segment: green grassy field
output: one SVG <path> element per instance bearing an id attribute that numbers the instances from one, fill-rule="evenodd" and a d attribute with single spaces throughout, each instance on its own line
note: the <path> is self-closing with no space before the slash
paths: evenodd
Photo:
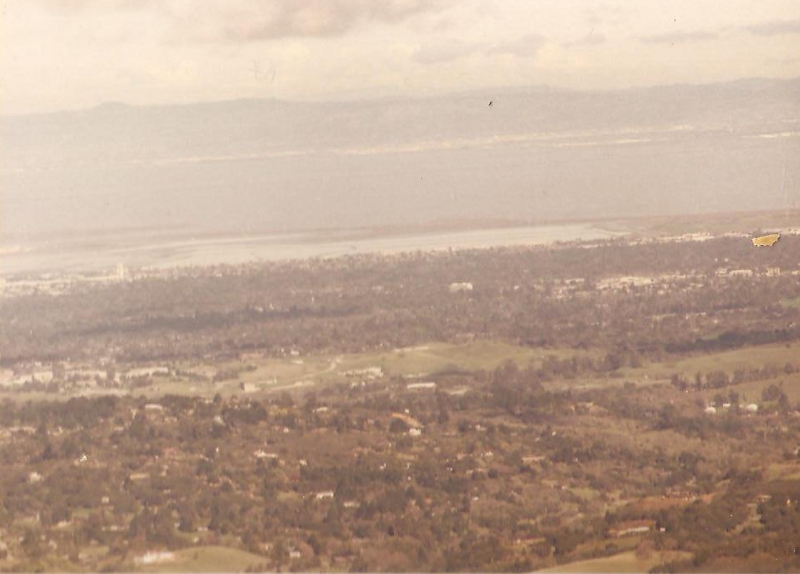
<path id="1" fill-rule="evenodd" d="M 267 562 L 266 558 L 237 549 L 218 546 L 202 546 L 176 551 L 174 560 L 148 565 L 138 565 L 135 571 L 146 572 L 243 572 L 247 567 Z"/>
<path id="2" fill-rule="evenodd" d="M 540 572 L 553 572 L 574 573 L 591 572 L 604 573 L 608 572 L 625 573 L 645 573 L 655 566 L 664 563 L 691 557 L 691 553 L 674 551 L 670 552 L 653 552 L 649 558 L 643 559 L 637 558 L 634 551 L 630 551 L 603 558 L 580 561 L 561 565 L 542 570 Z"/>
<path id="3" fill-rule="evenodd" d="M 80 572 L 85 571 L 85 568 L 66 559 L 55 557 L 46 557 L 36 563 L 36 571 L 41 572 Z M 0 571 L 7 572 L 14 571 L 14 560 L 0 560 Z"/>
<path id="4" fill-rule="evenodd" d="M 800 308 L 800 297 L 796 297 L 798 298 L 789 299 L 785 299 L 781 301 L 781 304 L 786 307 L 791 308 Z"/>
<path id="5" fill-rule="evenodd" d="M 474 371 L 492 370 L 507 361 L 513 361 L 522 369 L 531 364 L 538 367 L 547 356 L 562 358 L 580 355 L 598 358 L 603 354 L 598 350 L 583 351 L 567 348 L 527 348 L 500 341 L 477 340 L 464 344 L 431 343 L 403 349 L 342 355 L 316 355 L 281 358 L 251 357 L 244 361 L 227 361 L 219 363 L 193 363 L 186 361 L 170 365 L 175 370 L 213 373 L 226 370 L 238 371 L 238 377 L 219 382 L 193 380 L 185 376 L 174 377 L 156 376 L 151 386 L 132 390 L 133 395 L 155 398 L 168 394 L 185 394 L 210 397 L 219 392 L 224 396 L 239 393 L 242 382 L 251 385 L 255 392 L 266 392 L 322 383 L 334 383 L 348 380 L 345 372 L 379 366 L 385 374 L 423 377 L 450 370 Z M 638 385 L 665 382 L 676 372 L 692 380 L 695 374 L 721 370 L 731 374 L 737 369 L 773 365 L 781 369 L 787 363 L 797 364 L 800 353 L 800 347 L 793 345 L 771 344 L 687 357 L 680 360 L 646 364 L 641 367 L 621 369 L 614 377 L 585 376 L 553 383 L 557 388 L 598 388 L 633 381 Z M 800 372 L 785 376 L 781 372 L 775 380 L 746 383 L 732 388 L 754 400 L 758 399 L 763 388 L 783 380 L 789 400 L 800 401 Z M 78 395 L 109 394 L 101 388 L 72 393 L 52 394 L 33 392 L 0 394 L 15 401 L 38 400 L 65 400 Z M 119 390 L 120 394 L 129 394 L 129 390 Z"/>
<path id="6" fill-rule="evenodd" d="M 674 373 L 680 373 L 692 377 L 698 372 L 704 373 L 716 370 L 720 370 L 730 373 L 739 368 L 750 368 L 771 365 L 782 367 L 787 363 L 796 363 L 800 358 L 800 347 L 794 345 L 770 344 L 740 348 L 727 351 L 687 357 L 679 360 L 660 363 L 652 363 L 636 369 L 625 369 L 621 372 L 628 378 L 642 378 L 646 376 L 653 378 L 667 379 Z"/>
<path id="7" fill-rule="evenodd" d="M 432 375 L 447 370 L 492 370 L 507 361 L 513 361 L 522 369 L 531 364 L 539 366 L 546 357 L 551 355 L 560 358 L 582 355 L 598 358 L 602 353 L 597 350 L 580 351 L 567 348 L 527 348 L 500 341 L 477 340 L 463 344 L 433 343 L 389 351 L 339 355 L 317 355 L 289 358 L 257 358 L 242 362 L 226 362 L 213 365 L 191 365 L 183 362 L 178 368 L 241 369 L 246 365 L 256 368 L 252 370 L 241 370 L 238 378 L 218 383 L 193 382 L 188 380 L 173 380 L 157 377 L 153 386 L 137 390 L 136 395 L 155 396 L 171 393 L 186 394 L 191 386 L 196 390 L 191 394 L 210 395 L 219 392 L 224 395 L 239 391 L 240 383 L 252 384 L 259 391 L 288 388 L 301 383 L 332 382 L 343 380 L 345 372 L 380 366 L 385 374 L 412 376 Z M 681 373 L 691 379 L 695 373 L 719 370 L 731 373 L 737 369 L 774 365 L 780 368 L 787 363 L 795 363 L 800 355 L 800 347 L 773 344 L 689 357 L 675 361 L 646 364 L 639 368 L 623 368 L 615 378 L 582 377 L 568 381 L 569 386 L 589 388 L 622 383 L 627 379 L 640 384 L 667 381 L 673 373 Z M 760 393 L 762 384 L 756 383 L 751 391 Z M 800 381 L 797 386 L 797 398 L 800 399 Z"/>
<path id="8" fill-rule="evenodd" d="M 377 354 L 351 355 L 343 357 L 341 369 L 345 370 L 361 368 L 369 366 L 380 366 L 390 373 L 407 375 L 422 374 L 430 374 L 449 369 L 458 369 L 470 371 L 494 369 L 508 360 L 515 362 L 522 369 L 531 363 L 538 364 L 548 355 L 564 357 L 580 353 L 571 349 L 538 349 L 522 347 L 498 341 L 477 340 L 469 343 L 461 344 L 434 343 Z"/>
<path id="9" fill-rule="evenodd" d="M 776 463 L 768 466 L 766 472 L 767 479 L 772 481 L 777 480 L 800 480 L 800 464 L 796 463 Z"/>
<path id="10" fill-rule="evenodd" d="M 328 383 L 346 380 L 345 372 L 380 366 L 385 374 L 398 374 L 408 376 L 424 376 L 447 370 L 461 370 L 465 371 L 492 370 L 510 359 L 523 369 L 530 364 L 539 365 L 549 354 L 561 358 L 582 354 L 599 357 L 600 351 L 578 351 L 571 349 L 549 349 L 526 348 L 499 341 L 479 340 L 461 344 L 437 343 L 424 344 L 409 348 L 386 351 L 339 355 L 326 354 L 285 358 L 267 358 L 251 357 L 244 361 L 228 361 L 213 363 L 183 361 L 169 365 L 172 369 L 187 372 L 204 372 L 209 380 L 193 380 L 187 376 L 171 377 L 155 376 L 151 386 L 134 389 L 131 395 L 155 398 L 168 394 L 188 394 L 200 396 L 212 396 L 218 392 L 224 396 L 240 392 L 240 384 L 245 383 L 252 385 L 256 392 L 289 389 L 301 384 Z M 74 393 L 50 394 L 37 392 L 1 393 L 13 400 L 66 400 L 73 396 L 91 394 L 108 394 L 108 390 L 84 391 Z M 209 375 L 226 370 L 238 371 L 238 377 L 220 382 L 212 382 Z"/>
<path id="11" fill-rule="evenodd" d="M 800 373 L 794 373 L 790 375 L 781 374 L 775 378 L 766 380 L 749 382 L 737 385 L 726 387 L 725 392 L 732 390 L 740 394 L 743 402 L 747 401 L 760 403 L 763 390 L 771 385 L 777 385 L 781 387 L 792 405 L 800 401 Z"/>
<path id="12" fill-rule="evenodd" d="M 389 351 L 339 355 L 317 355 L 283 359 L 264 358 L 246 361 L 256 370 L 242 371 L 237 379 L 213 387 L 213 391 L 236 391 L 241 383 L 252 383 L 260 390 L 282 388 L 307 381 L 322 382 L 333 382 L 344 378 L 344 373 L 372 367 L 380 367 L 385 374 L 398 374 L 408 376 L 430 375 L 446 370 L 462 370 L 467 371 L 492 370 L 507 361 L 513 361 L 522 369 L 531 364 L 541 364 L 542 360 L 550 354 L 560 358 L 581 354 L 598 357 L 600 352 L 576 351 L 572 349 L 538 349 L 522 347 L 498 341 L 479 340 L 462 344 L 433 343 Z M 219 369 L 242 367 L 241 363 L 227 362 L 215 366 Z M 166 392 L 177 390 L 174 382 L 157 385 Z M 208 384 L 199 383 L 194 386 L 209 389 Z M 181 368 L 189 368 L 187 364 Z"/>

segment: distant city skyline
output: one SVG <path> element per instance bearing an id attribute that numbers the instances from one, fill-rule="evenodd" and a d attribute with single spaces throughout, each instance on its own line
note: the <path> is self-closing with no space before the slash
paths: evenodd
<path id="1" fill-rule="evenodd" d="M 458 91 L 528 85 L 545 85 L 575 89 L 609 89 L 680 83 L 705 83 L 753 77 L 780 78 L 800 76 L 800 4 L 794 0 L 730 0 L 722 4 L 708 0 L 640 1 L 602 0 L 547 1 L 511 0 L 495 4 L 474 0 L 213 0 L 7 0 L 2 3 L 2 30 L 0 37 L 0 111 L 4 114 L 36 113 L 90 107 L 112 100 L 134 104 L 171 104 L 244 98 L 276 98 L 292 100 L 349 99 L 382 96 L 423 96 Z"/>

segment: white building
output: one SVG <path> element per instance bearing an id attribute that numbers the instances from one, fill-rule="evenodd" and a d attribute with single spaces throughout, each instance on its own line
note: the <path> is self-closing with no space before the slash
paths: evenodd
<path id="1" fill-rule="evenodd" d="M 348 377 L 357 377 L 362 376 L 371 379 L 375 378 L 379 378 L 383 376 L 383 372 L 382 367 L 378 366 L 373 366 L 364 368 L 349 370 L 344 372 L 343 374 Z"/>
<path id="2" fill-rule="evenodd" d="M 450 284 L 449 290 L 452 293 L 473 291 L 473 284 L 470 282 L 455 282 Z"/>
<path id="3" fill-rule="evenodd" d="M 406 390 L 424 390 L 428 389 L 432 390 L 436 388 L 436 382 L 416 382 L 414 383 L 410 383 L 406 385 Z"/>
<path id="4" fill-rule="evenodd" d="M 167 561 L 174 559 L 174 555 L 172 552 L 164 551 L 158 552 L 152 551 L 135 558 L 135 562 L 138 564 L 154 564 Z"/>
<path id="5" fill-rule="evenodd" d="M 754 272 L 750 269 L 733 269 L 727 275 L 735 277 L 737 276 L 742 277 L 752 277 Z"/>
<path id="6" fill-rule="evenodd" d="M 113 275 L 116 280 L 121 282 L 126 281 L 130 279 L 130 274 L 128 270 L 123 263 L 118 263 L 115 269 L 114 275 Z"/>
<path id="7" fill-rule="evenodd" d="M 260 449 L 254 452 L 254 456 L 259 459 L 277 459 L 278 455 L 275 453 L 268 453 Z"/>

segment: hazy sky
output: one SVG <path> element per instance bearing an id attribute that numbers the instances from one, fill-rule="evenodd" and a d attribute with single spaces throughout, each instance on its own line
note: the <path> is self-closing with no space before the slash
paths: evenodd
<path id="1" fill-rule="evenodd" d="M 136 104 L 173 103 L 252 97 L 272 97 L 288 99 L 322 99 L 401 95 L 421 95 L 478 88 L 542 84 L 576 88 L 609 88 L 684 82 L 706 82 L 751 77 L 791 77 L 800 75 L 800 0 L 473 0 L 2 0 L 2 31 L 0 38 L 0 103 L 3 113 L 22 113 L 88 107 L 110 100 Z"/>

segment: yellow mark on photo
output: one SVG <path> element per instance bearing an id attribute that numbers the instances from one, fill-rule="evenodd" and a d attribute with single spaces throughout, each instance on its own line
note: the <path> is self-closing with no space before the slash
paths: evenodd
<path id="1" fill-rule="evenodd" d="M 780 239 L 780 234 L 776 233 L 753 238 L 752 239 L 753 245 L 761 247 L 764 246 L 768 247 L 773 245 Z"/>

